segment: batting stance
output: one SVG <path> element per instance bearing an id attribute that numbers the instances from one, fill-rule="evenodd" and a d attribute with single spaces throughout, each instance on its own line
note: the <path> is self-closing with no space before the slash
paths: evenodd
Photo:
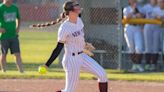
<path id="1" fill-rule="evenodd" d="M 150 24 L 146 24 L 144 27 L 144 34 L 145 50 L 145 55 L 146 63 L 145 70 L 152 71 L 154 71 L 156 68 L 157 61 L 158 59 L 158 55 L 160 43 L 160 34 L 159 25 Z M 142 12 L 148 20 L 149 19 L 153 19 L 154 17 L 154 13 L 152 13 L 156 11 L 156 8 L 158 8 L 157 4 L 157 0 L 150 0 L 150 3 L 145 5 L 143 8 Z"/>
<path id="2" fill-rule="evenodd" d="M 45 65 L 45 67 L 49 67 L 59 54 L 61 51 L 64 46 L 64 48 L 65 52 L 62 63 L 64 69 L 66 74 L 66 83 L 65 88 L 64 90 L 56 91 L 57 92 L 74 92 L 75 89 L 79 80 L 79 76 L 80 72 L 81 69 L 85 71 L 93 74 L 97 76 L 98 77 L 99 87 L 100 92 L 107 92 L 108 86 L 108 82 L 106 74 L 103 68 L 94 60 L 90 57 L 84 53 L 83 52 L 84 47 L 85 49 L 85 44 L 84 33 L 83 31 L 84 25 L 80 17 L 78 17 L 81 12 L 81 9 L 78 3 L 70 1 L 69 1 L 64 4 L 64 8 L 65 14 L 67 17 L 67 18 L 61 25 L 58 32 L 58 42 L 57 46 L 52 53 L 51 57 L 49 59 Z"/>
<path id="3" fill-rule="evenodd" d="M 139 72 L 143 72 L 144 70 L 142 66 L 141 65 L 142 56 L 143 50 L 143 42 L 142 31 L 142 27 L 140 25 L 130 24 L 126 24 L 124 29 L 124 33 L 126 34 L 124 34 L 126 42 L 128 46 L 130 53 L 130 57 L 133 62 L 132 71 L 137 72 L 135 71 Z M 136 0 L 128 0 L 129 4 L 129 6 L 125 8 L 124 8 L 123 12 L 124 16 L 125 19 L 136 18 L 141 18 L 142 16 L 140 12 L 141 12 L 141 7 L 139 7 Z"/>

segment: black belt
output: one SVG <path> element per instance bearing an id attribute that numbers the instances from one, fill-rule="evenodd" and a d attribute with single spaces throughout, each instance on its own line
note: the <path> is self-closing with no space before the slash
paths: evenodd
<path id="1" fill-rule="evenodd" d="M 80 52 L 78 52 L 77 55 L 82 54 L 84 52 L 82 51 Z M 72 53 L 72 56 L 75 56 L 76 54 L 77 53 Z"/>
<path id="2" fill-rule="evenodd" d="M 139 24 L 131 24 L 129 25 L 136 26 L 142 26 Z"/>
<path id="3" fill-rule="evenodd" d="M 140 26 L 136 24 L 131 24 L 129 25 L 136 26 Z"/>

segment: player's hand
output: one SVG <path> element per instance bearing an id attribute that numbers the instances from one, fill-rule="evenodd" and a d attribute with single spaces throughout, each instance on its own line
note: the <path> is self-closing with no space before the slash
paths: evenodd
<path id="1" fill-rule="evenodd" d="M 39 66 L 38 71 L 40 74 L 46 74 L 47 72 L 47 68 L 49 68 L 45 65 L 41 65 L 43 66 Z"/>
<path id="2" fill-rule="evenodd" d="M 156 19 L 159 20 L 164 20 L 164 17 L 160 16 L 156 16 Z"/>
<path id="3" fill-rule="evenodd" d="M 5 33 L 6 32 L 5 29 L 1 28 L 0 29 L 0 33 Z"/>
<path id="4" fill-rule="evenodd" d="M 88 55 L 90 56 L 94 56 L 95 55 L 91 52 L 96 49 L 95 48 L 91 43 L 86 42 L 85 48 L 84 48 L 83 52 Z"/>
<path id="5" fill-rule="evenodd" d="M 136 14 L 136 18 L 142 18 L 142 14 L 138 13 Z"/>
<path id="6" fill-rule="evenodd" d="M 19 29 L 16 30 L 17 36 L 19 33 Z"/>
<path id="7" fill-rule="evenodd" d="M 127 19 L 129 19 L 133 17 L 134 16 L 130 13 L 129 13 L 126 18 Z"/>
<path id="8" fill-rule="evenodd" d="M 17 37 L 19 37 L 19 29 L 17 29 L 16 32 Z"/>
<path id="9" fill-rule="evenodd" d="M 161 16 L 156 16 L 156 19 L 161 20 L 162 19 Z"/>
<path id="10" fill-rule="evenodd" d="M 86 49 L 90 51 L 92 51 L 96 49 L 91 43 L 86 42 L 85 49 Z"/>
<path id="11" fill-rule="evenodd" d="M 159 26 L 163 28 L 164 26 L 164 21 L 161 22 L 163 23 Z"/>
<path id="12" fill-rule="evenodd" d="M 90 56 L 94 56 L 94 54 L 90 51 L 86 49 L 85 49 L 82 51 L 86 54 Z"/>

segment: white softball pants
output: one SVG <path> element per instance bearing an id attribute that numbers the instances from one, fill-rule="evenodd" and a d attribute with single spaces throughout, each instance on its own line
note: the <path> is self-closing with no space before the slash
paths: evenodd
<path id="1" fill-rule="evenodd" d="M 162 36 L 161 35 L 162 41 L 163 45 L 162 43 L 163 47 L 162 45 L 163 55 L 164 53 L 164 28 L 161 28 L 161 32 Z"/>
<path id="2" fill-rule="evenodd" d="M 161 30 L 159 30 L 158 26 L 154 25 L 151 25 L 147 24 L 146 26 L 145 24 L 144 30 L 144 34 L 145 48 L 145 53 L 150 53 L 157 54 L 159 52 L 160 48 L 160 36 Z"/>
<path id="3" fill-rule="evenodd" d="M 142 30 L 140 26 L 133 26 L 129 25 L 125 27 L 124 31 L 124 35 L 127 45 L 129 49 L 129 52 L 132 53 L 142 54 L 144 49 L 143 44 L 143 35 Z"/>
<path id="4" fill-rule="evenodd" d="M 87 55 L 83 53 L 82 54 L 74 56 L 70 55 L 72 54 L 66 55 L 65 55 L 62 62 L 64 70 L 65 70 L 66 76 L 66 80 L 65 89 L 61 91 L 64 92 L 74 92 L 75 89 L 79 81 L 80 71 L 81 70 L 82 70 L 89 73 L 96 75 L 98 79 L 98 82 L 103 83 L 105 83 L 109 80 L 107 80 L 107 76 L 104 70 L 97 62 Z"/>

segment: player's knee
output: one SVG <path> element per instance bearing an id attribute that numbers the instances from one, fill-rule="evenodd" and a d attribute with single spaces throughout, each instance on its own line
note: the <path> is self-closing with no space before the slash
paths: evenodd
<path id="1" fill-rule="evenodd" d="M 107 74 L 104 72 L 100 74 L 99 74 L 98 78 L 99 76 L 98 81 L 99 82 L 107 82 L 108 81 Z"/>
<path id="2" fill-rule="evenodd" d="M 7 55 L 5 54 L 1 54 L 1 58 L 6 58 Z"/>
<path id="3" fill-rule="evenodd" d="M 17 57 L 20 57 L 21 56 L 20 53 L 15 53 L 13 54 Z"/>

